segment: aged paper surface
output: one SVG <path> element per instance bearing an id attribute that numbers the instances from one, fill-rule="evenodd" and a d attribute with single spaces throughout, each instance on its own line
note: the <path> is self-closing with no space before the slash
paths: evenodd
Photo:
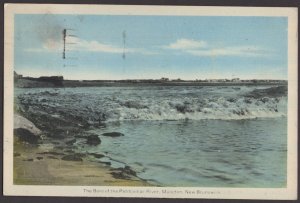
<path id="1" fill-rule="evenodd" d="M 5 4 L 4 124 L 4 195 L 47 196 L 75 196 L 171 198 L 262 199 L 297 199 L 297 49 L 297 8 L 152 6 L 19 4 Z M 282 94 L 287 86 L 287 95 Z M 232 26 L 235 30 L 226 29 Z M 148 137 L 141 138 L 132 135 Z"/>

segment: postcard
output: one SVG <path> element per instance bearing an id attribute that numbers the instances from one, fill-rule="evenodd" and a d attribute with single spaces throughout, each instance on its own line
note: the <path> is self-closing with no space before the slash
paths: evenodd
<path id="1" fill-rule="evenodd" d="M 4 126 L 4 195 L 41 196 L 66 196 L 111 197 L 248 199 L 297 199 L 297 87 L 298 83 L 297 72 L 297 8 L 243 7 L 156 6 L 33 4 L 5 4 Z"/>

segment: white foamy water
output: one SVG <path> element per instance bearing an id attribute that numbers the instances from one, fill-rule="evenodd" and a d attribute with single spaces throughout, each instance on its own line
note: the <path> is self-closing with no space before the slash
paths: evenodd
<path id="1" fill-rule="evenodd" d="M 60 109 L 60 110 L 83 116 L 91 123 L 128 120 L 183 120 L 190 119 L 194 120 L 211 119 L 220 119 L 224 120 L 239 119 L 246 119 L 262 117 L 277 117 L 286 116 L 287 97 L 266 97 L 256 98 L 244 96 L 252 91 L 259 88 L 255 87 L 171 87 L 153 86 L 151 87 L 115 87 L 81 88 L 71 88 L 52 90 L 54 89 L 32 89 L 22 96 L 24 102 L 35 102 L 50 108 Z"/>

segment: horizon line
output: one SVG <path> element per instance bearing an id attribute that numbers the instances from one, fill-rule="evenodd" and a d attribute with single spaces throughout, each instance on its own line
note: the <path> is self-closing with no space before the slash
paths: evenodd
<path id="1" fill-rule="evenodd" d="M 14 73 L 19 76 L 22 76 L 22 78 L 31 78 L 50 77 L 63 77 L 63 80 L 76 80 L 81 81 L 79 80 L 89 81 L 87 80 L 95 81 L 99 80 L 114 81 L 134 80 L 160 80 L 167 79 L 166 81 L 182 80 L 183 81 L 194 81 L 212 80 L 231 80 L 235 79 L 244 80 L 281 80 L 288 81 L 288 79 L 280 78 L 282 79 L 276 78 L 277 79 L 266 78 L 262 79 L 254 78 L 245 78 L 237 76 L 228 78 L 222 78 L 218 77 L 212 78 L 201 78 L 187 79 L 179 77 L 171 77 L 173 78 L 162 76 L 158 78 L 132 78 L 114 79 L 113 78 L 107 79 L 103 79 L 99 78 L 95 79 L 90 78 L 88 79 L 75 79 L 68 78 L 63 75 L 49 75 L 31 76 L 25 76 L 22 74 L 18 74 L 14 69 Z"/>

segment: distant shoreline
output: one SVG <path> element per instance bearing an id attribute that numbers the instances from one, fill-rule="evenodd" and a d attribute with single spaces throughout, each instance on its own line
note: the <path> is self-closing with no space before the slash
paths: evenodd
<path id="1" fill-rule="evenodd" d="M 193 82 L 189 81 L 177 82 L 142 82 L 144 81 L 139 82 L 135 82 L 117 81 L 113 82 L 99 81 L 81 81 L 83 82 L 75 81 L 77 82 L 67 80 L 63 82 L 65 88 L 66 87 L 78 87 L 93 86 L 97 87 L 97 86 L 101 87 L 102 86 L 150 86 L 237 86 L 246 85 L 244 86 L 251 85 L 287 85 L 287 83 L 275 82 L 256 82 L 258 83 L 250 82 Z"/>
<path id="2" fill-rule="evenodd" d="M 283 80 L 279 81 L 254 80 L 245 82 L 240 81 L 236 82 L 214 82 L 192 81 L 171 81 L 149 80 L 81 80 L 83 81 L 77 80 L 64 80 L 56 81 L 46 80 L 35 78 L 29 79 L 23 78 L 15 79 L 14 83 L 15 87 L 22 88 L 41 88 L 58 87 L 56 88 L 63 87 L 101 87 L 136 86 L 245 86 L 268 85 L 286 85 L 289 83 Z"/>

